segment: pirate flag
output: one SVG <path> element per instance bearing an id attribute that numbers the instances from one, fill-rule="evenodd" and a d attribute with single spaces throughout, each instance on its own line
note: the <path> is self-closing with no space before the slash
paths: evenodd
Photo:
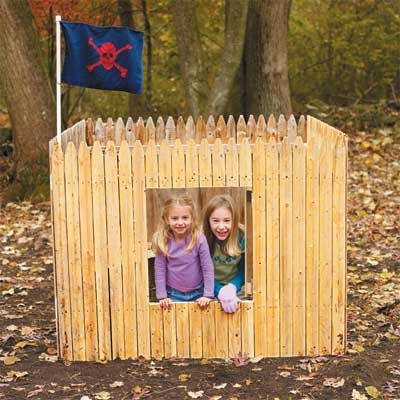
<path id="1" fill-rule="evenodd" d="M 79 23 L 62 21 L 61 25 L 65 40 L 65 55 L 61 81 L 65 83 L 78 86 L 108 90 L 125 91 L 140 94 L 142 90 L 142 63 L 143 33 L 135 31 L 126 27 L 100 27 Z"/>

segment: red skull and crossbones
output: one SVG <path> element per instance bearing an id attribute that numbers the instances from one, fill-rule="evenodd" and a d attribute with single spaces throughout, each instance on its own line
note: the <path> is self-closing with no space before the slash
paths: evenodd
<path id="1" fill-rule="evenodd" d="M 95 67 L 102 65 L 106 70 L 110 70 L 114 67 L 119 71 L 122 78 L 126 77 L 128 69 L 123 67 L 116 62 L 116 59 L 120 53 L 126 50 L 130 50 L 134 47 L 132 45 L 128 44 L 117 50 L 115 46 L 112 42 L 105 42 L 99 47 L 95 44 L 92 38 L 88 39 L 88 44 L 92 46 L 95 49 L 99 56 L 99 60 L 95 63 L 86 66 L 89 72 L 92 72 Z"/>

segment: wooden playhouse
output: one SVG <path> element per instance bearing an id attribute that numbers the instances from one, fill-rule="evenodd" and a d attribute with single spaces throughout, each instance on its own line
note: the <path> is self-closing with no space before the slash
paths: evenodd
<path id="1" fill-rule="evenodd" d="M 165 124 L 162 118 L 124 122 L 82 120 L 62 133 L 60 145 L 55 138 L 50 142 L 51 186 L 55 268 L 55 292 L 59 354 L 65 360 L 109 360 L 117 358 L 222 358 L 244 356 L 260 356 L 271 357 L 344 353 L 346 345 L 346 202 L 347 138 L 343 133 L 312 117 L 301 117 L 297 123 L 292 115 L 287 121 L 281 115 L 276 123 L 274 116 L 245 119 L 241 116 L 236 122 L 231 116 L 226 123 L 223 117 L 183 121 L 181 117 L 175 122 L 170 116 Z M 217 300 L 203 311 L 194 303 L 175 303 L 173 309 L 163 311 L 157 302 L 149 302 L 148 243 L 146 204 L 146 190 L 152 188 L 204 188 L 209 187 L 244 187 L 251 192 L 251 240 L 247 241 L 247 251 L 252 254 L 246 286 L 253 299 L 241 301 L 239 310 L 233 315 L 224 314 Z"/>

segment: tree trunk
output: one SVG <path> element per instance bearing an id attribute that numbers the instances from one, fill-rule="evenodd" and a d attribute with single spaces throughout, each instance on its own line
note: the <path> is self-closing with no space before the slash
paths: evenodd
<path id="1" fill-rule="evenodd" d="M 55 103 L 49 80 L 43 66 L 39 39 L 28 1 L 24 0 L 0 0 L 0 47 L 2 51 L 2 57 L 0 57 L 0 72 L 2 89 L 12 124 L 13 136 L 15 150 L 14 159 L 14 194 L 19 197 L 40 191 L 40 183 L 47 182 L 48 174 L 48 141 L 56 134 L 55 111 Z"/>
<path id="2" fill-rule="evenodd" d="M 238 71 L 240 67 L 242 57 L 246 27 L 248 4 L 247 0 L 226 0 L 225 7 L 225 34 L 223 55 L 220 63 L 217 75 L 210 94 L 208 98 L 207 112 L 214 115 L 218 115 L 224 112 L 229 102 L 229 97 Z"/>
<path id="3" fill-rule="evenodd" d="M 200 38 L 196 15 L 196 3 L 192 0 L 175 0 L 173 3 L 173 9 L 175 24 L 175 29 L 177 41 L 180 64 L 188 106 L 188 112 L 196 119 L 204 110 L 208 92 L 207 77 L 203 61 L 203 52 L 201 46 Z"/>
<path id="4" fill-rule="evenodd" d="M 137 30 L 137 25 L 133 16 L 133 10 L 131 0 L 117 0 L 118 7 L 118 11 L 122 25 L 128 27 L 132 29 Z M 129 95 L 128 106 L 128 115 L 134 118 L 137 116 L 146 115 L 146 107 L 142 95 L 132 93 Z"/>
<path id="5" fill-rule="evenodd" d="M 287 40 L 289 16 L 291 0 L 249 0 L 249 6 L 244 59 L 245 63 L 244 71 L 246 84 L 245 101 L 245 111 L 247 115 L 251 114 L 256 115 L 263 114 L 267 116 L 271 113 L 277 115 L 282 114 L 289 116 L 292 112 L 288 74 Z"/>

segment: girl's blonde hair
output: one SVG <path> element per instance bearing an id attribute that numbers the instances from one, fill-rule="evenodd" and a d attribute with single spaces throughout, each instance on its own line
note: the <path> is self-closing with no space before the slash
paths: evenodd
<path id="1" fill-rule="evenodd" d="M 195 246 L 199 239 L 201 231 L 197 222 L 197 218 L 193 201 L 188 195 L 181 195 L 183 196 L 172 197 L 166 200 L 163 205 L 161 217 L 157 227 L 157 229 L 152 238 L 152 249 L 157 254 L 161 253 L 168 257 L 168 240 L 170 239 L 172 232 L 168 223 L 169 211 L 174 207 L 189 207 L 192 220 L 190 230 L 191 236 L 191 240 L 186 250 L 189 251 Z"/>
<path id="2" fill-rule="evenodd" d="M 211 229 L 210 222 L 210 216 L 217 208 L 225 208 L 231 213 L 232 219 L 232 227 L 228 237 L 221 245 L 221 249 L 224 254 L 231 256 L 239 256 L 242 252 L 238 242 L 238 236 L 239 232 L 243 232 L 243 228 L 239 224 L 239 216 L 232 197 L 228 195 L 217 195 L 210 200 L 206 206 L 203 215 L 203 230 L 207 240 L 212 255 L 215 249 L 215 244 L 217 240 Z"/>

